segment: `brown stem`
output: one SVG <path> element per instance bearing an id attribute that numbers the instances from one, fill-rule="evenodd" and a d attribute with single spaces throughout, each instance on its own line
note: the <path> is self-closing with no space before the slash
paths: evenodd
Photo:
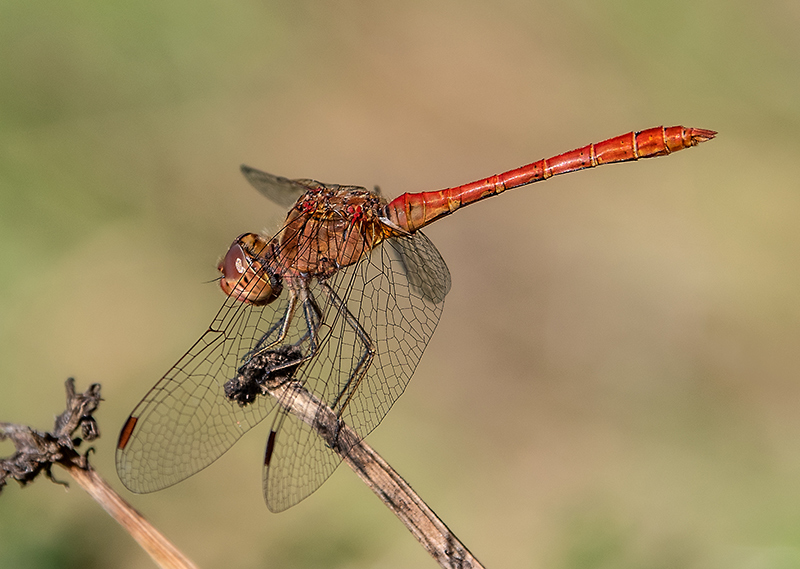
<path id="1" fill-rule="evenodd" d="M 111 487 L 88 463 L 85 468 L 71 462 L 61 464 L 78 483 L 131 535 L 162 569 L 197 569 L 197 566 L 182 553 L 162 534 L 136 510 L 118 494 Z"/>
<path id="2" fill-rule="evenodd" d="M 90 465 L 86 455 L 81 454 L 75 449 L 84 441 L 92 441 L 99 437 L 99 429 L 93 414 L 101 400 L 99 384 L 93 384 L 83 394 L 75 391 L 74 381 L 71 377 L 65 384 L 67 397 L 66 410 L 56 418 L 54 430 L 47 432 L 42 432 L 27 426 L 0 422 L 0 440 L 10 439 L 17 450 L 11 457 L 0 459 L 0 492 L 10 478 L 24 485 L 30 483 L 42 472 L 55 482 L 51 470 L 52 464 L 59 464 L 115 519 L 120 523 L 162 569 L 197 569 L 195 565 L 176 548 L 140 514 L 108 485 Z M 74 437 L 75 431 L 80 430 L 83 438 Z"/>
<path id="3" fill-rule="evenodd" d="M 289 382 L 269 386 L 268 390 L 287 410 L 307 424 L 347 463 L 409 530 L 441 567 L 448 569 L 483 568 L 481 564 L 403 478 L 349 427 L 341 421 L 331 409 L 297 382 Z"/>

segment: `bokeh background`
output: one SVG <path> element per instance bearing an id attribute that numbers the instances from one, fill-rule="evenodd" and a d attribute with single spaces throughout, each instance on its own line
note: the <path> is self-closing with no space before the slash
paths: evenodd
<path id="1" fill-rule="evenodd" d="M 434 567 L 434 563 L 376 498 L 344 466 L 310 499 L 278 516 L 268 512 L 261 497 L 260 464 L 269 424 L 261 424 L 209 469 L 157 495 L 132 496 L 117 480 L 113 462 L 117 433 L 136 402 L 203 332 L 223 299 L 213 280 L 217 260 L 240 232 L 276 229 L 284 213 L 249 188 L 237 169 L 242 162 L 285 176 L 380 187 L 390 196 L 460 184 L 614 135 L 665 123 L 720 130 L 717 140 L 670 157 L 572 174 L 488 200 L 431 226 L 428 232 L 448 262 L 454 280 L 442 321 L 406 393 L 369 440 L 487 566 L 545 568 L 784 568 L 800 566 L 800 167 L 800 4 L 791 0 L 559 1 L 429 2 L 206 1 L 74 2 L 3 0 L 0 4 L 0 419 L 48 428 L 63 405 L 63 380 L 75 375 L 80 389 L 100 381 L 105 399 L 98 414 L 102 433 L 92 462 L 111 483 L 202 567 Z M 150 560 L 75 483 L 68 492 L 44 480 L 24 489 L 9 485 L 0 498 L 0 567 L 152 567 Z"/>

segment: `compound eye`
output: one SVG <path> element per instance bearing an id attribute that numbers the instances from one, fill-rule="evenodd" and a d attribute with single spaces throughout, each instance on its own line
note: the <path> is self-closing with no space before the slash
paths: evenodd
<path id="1" fill-rule="evenodd" d="M 234 243 L 229 249 L 219 267 L 219 270 L 223 273 L 223 278 L 235 281 L 237 281 L 246 270 L 249 264 L 244 251 L 238 243 Z"/>
<path id="2" fill-rule="evenodd" d="M 270 303 L 279 296 L 282 288 L 278 279 L 268 275 L 264 266 L 268 259 L 250 254 L 251 246 L 255 250 L 264 252 L 268 242 L 254 234 L 244 234 L 233 243 L 224 257 L 218 264 L 218 270 L 223 274 L 218 283 L 225 294 L 245 303 L 258 306 Z"/>

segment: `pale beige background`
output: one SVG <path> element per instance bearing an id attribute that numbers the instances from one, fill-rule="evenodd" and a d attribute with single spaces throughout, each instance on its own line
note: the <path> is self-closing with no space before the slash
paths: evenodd
<path id="1" fill-rule="evenodd" d="M 24 421 L 46 429 L 63 404 L 62 383 L 67 376 L 103 384 L 102 432 L 93 461 L 112 483 L 202 567 L 434 567 L 427 555 L 349 470 L 341 469 L 311 498 L 280 516 L 268 513 L 260 493 L 260 463 L 268 425 L 261 425 L 208 470 L 169 490 L 143 497 L 128 494 L 116 478 L 112 457 L 118 430 L 138 399 L 202 333 L 223 298 L 213 283 L 215 262 L 239 233 L 277 228 L 282 213 L 247 186 L 237 167 L 242 162 L 282 175 L 380 187 L 390 196 L 462 183 L 630 130 L 679 123 L 721 131 L 717 140 L 675 156 L 570 175 L 483 202 L 436 224 L 428 231 L 450 266 L 454 282 L 441 323 L 409 388 L 370 441 L 408 480 L 487 566 L 550 568 L 779 568 L 800 566 L 800 273 L 798 269 L 800 194 L 800 4 L 790 1 L 630 1 L 359 2 L 29 2 L 6 0 L 0 4 L 0 420 Z M 0 498 L 0 566 L 150 568 L 149 559 L 75 486 L 69 492 L 42 480 L 24 490 L 11 485 Z"/>

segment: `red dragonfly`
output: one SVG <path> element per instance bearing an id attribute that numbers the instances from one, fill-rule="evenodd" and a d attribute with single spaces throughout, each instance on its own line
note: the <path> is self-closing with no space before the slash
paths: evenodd
<path id="1" fill-rule="evenodd" d="M 228 296 L 206 332 L 137 405 L 121 430 L 116 455 L 117 472 L 127 488 L 139 494 L 171 486 L 208 466 L 277 407 L 266 449 L 263 471 L 263 491 L 268 506 L 274 513 L 289 508 L 319 488 L 342 460 L 308 425 L 287 411 L 287 405 L 277 402 L 250 373 L 264 355 L 283 353 L 274 366 L 326 404 L 362 437 L 373 431 L 405 389 L 437 325 L 451 284 L 449 271 L 438 250 L 419 229 L 461 207 L 499 193 L 556 175 L 606 164 L 669 154 L 714 138 L 715 131 L 674 126 L 632 132 L 462 186 L 433 192 L 405 194 L 389 202 L 378 193 L 361 187 L 326 184 L 307 179 L 288 180 L 242 165 L 243 174 L 259 192 L 290 210 L 284 225 L 271 239 L 247 232 L 236 239 L 218 266 L 221 288 Z"/>

